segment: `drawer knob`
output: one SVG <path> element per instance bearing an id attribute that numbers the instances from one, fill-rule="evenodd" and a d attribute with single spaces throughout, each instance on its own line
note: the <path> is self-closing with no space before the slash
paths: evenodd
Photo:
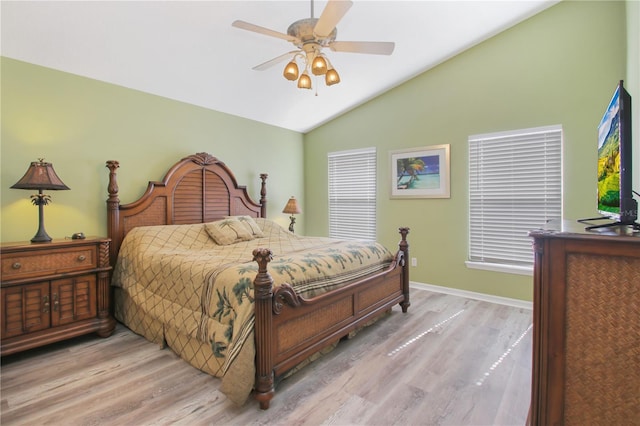
<path id="1" fill-rule="evenodd" d="M 86 257 L 83 255 L 79 255 L 78 257 L 78 261 L 82 262 L 82 261 L 86 260 Z"/>
<path id="2" fill-rule="evenodd" d="M 12 268 L 15 269 L 20 269 L 22 265 L 20 262 L 16 262 L 12 264 Z"/>

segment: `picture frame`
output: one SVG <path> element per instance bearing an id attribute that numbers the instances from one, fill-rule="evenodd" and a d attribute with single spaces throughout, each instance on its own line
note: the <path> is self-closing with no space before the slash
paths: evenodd
<path id="1" fill-rule="evenodd" d="M 443 144 L 400 150 L 390 151 L 390 198 L 394 199 L 409 198 L 450 198 L 450 144 Z"/>

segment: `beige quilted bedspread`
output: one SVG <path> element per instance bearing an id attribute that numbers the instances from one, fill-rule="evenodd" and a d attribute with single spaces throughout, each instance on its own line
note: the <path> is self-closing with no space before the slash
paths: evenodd
<path id="1" fill-rule="evenodd" d="M 275 255 L 268 268 L 276 284 L 290 283 L 300 295 L 309 298 L 336 288 L 346 281 L 387 268 L 394 255 L 381 245 L 371 242 L 340 241 L 324 238 L 297 236 L 268 219 L 255 219 L 265 236 L 248 241 L 218 246 L 207 233 L 203 224 L 138 227 L 129 232 L 122 244 L 112 282 L 127 298 L 116 298 L 116 318 L 135 331 L 158 343 L 165 341 L 183 358 L 199 368 L 222 379 L 222 389 L 230 399 L 239 404 L 243 404 L 251 391 L 255 374 L 253 362 L 255 355 L 253 332 L 253 280 L 257 273 L 257 263 L 252 260 L 252 251 L 258 247 L 269 247 Z M 180 341 L 175 335 L 185 336 L 199 344 L 181 344 L 178 349 L 172 343 Z"/>

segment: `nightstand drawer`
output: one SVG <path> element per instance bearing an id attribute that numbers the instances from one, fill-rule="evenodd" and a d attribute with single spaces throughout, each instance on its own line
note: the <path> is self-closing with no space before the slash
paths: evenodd
<path id="1" fill-rule="evenodd" d="M 37 251 L 14 253 L 3 253 L 1 261 L 1 267 L 2 281 L 13 279 L 24 278 L 34 276 L 43 276 L 67 272 L 81 271 L 97 267 L 96 251 L 94 246 L 80 247 L 60 248 L 52 250 L 48 250 L 42 253 Z"/>

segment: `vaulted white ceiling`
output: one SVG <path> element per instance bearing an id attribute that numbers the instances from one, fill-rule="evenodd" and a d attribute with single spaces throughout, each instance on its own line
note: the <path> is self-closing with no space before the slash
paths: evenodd
<path id="1" fill-rule="evenodd" d="M 341 83 L 327 88 L 321 80 L 313 79 L 313 90 L 301 90 L 281 76 L 286 61 L 265 71 L 253 71 L 252 67 L 295 49 L 288 41 L 231 27 L 231 23 L 238 19 L 285 33 L 292 22 L 310 16 L 310 1 L 1 1 L 1 52 L 3 56 L 111 83 L 300 132 L 306 132 L 427 70 L 453 56 L 555 4 L 556 0 L 450 1 L 356 1 L 337 26 L 337 41 L 392 41 L 396 43 L 393 55 L 385 56 L 324 51 L 341 76 Z M 327 1 L 315 1 L 314 16 L 319 17 Z"/>

